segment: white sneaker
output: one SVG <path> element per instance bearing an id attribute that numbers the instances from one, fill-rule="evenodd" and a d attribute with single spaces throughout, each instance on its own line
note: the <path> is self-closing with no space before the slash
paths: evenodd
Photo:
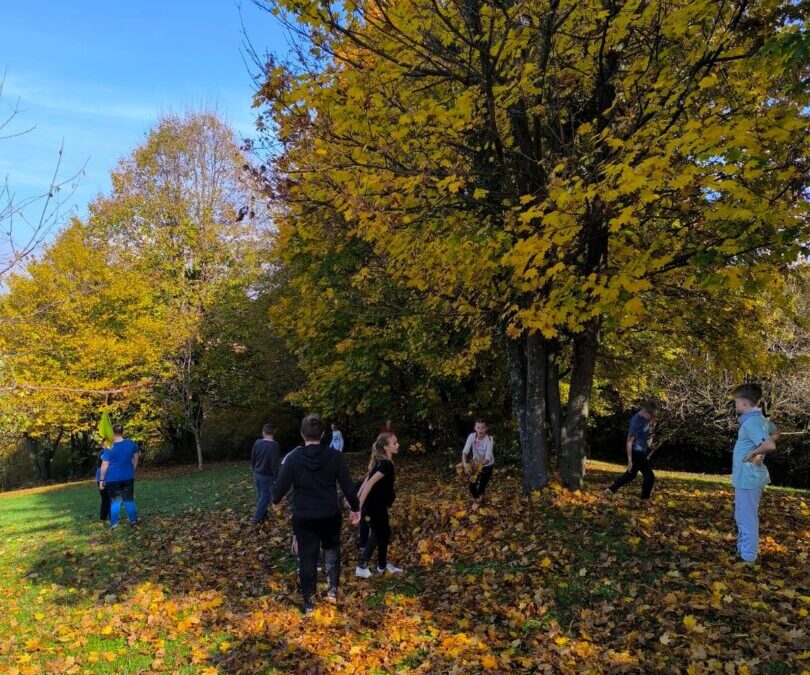
<path id="1" fill-rule="evenodd" d="M 366 567 L 361 567 L 357 566 L 355 572 L 355 576 L 362 578 L 369 578 L 373 575 L 370 569 Z"/>
<path id="2" fill-rule="evenodd" d="M 381 574 L 387 572 L 390 574 L 399 574 L 403 572 L 402 569 L 395 566 L 389 562 L 384 569 L 377 568 L 377 572 Z"/>

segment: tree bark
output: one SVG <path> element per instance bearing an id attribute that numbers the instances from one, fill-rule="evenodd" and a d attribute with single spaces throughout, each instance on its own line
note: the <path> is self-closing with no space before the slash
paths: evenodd
<path id="1" fill-rule="evenodd" d="M 198 429 L 193 429 L 192 432 L 194 438 L 197 455 L 198 465 L 198 470 L 201 471 L 203 470 L 203 456 L 201 440 L 201 435 Z"/>
<path id="2" fill-rule="evenodd" d="M 561 471 L 564 484 L 571 490 L 577 490 L 582 488 L 585 470 L 585 462 L 587 446 L 587 426 L 598 345 L 598 331 L 602 320 L 593 319 L 587 325 L 584 331 L 574 337 L 573 346 L 571 384 L 562 443 Z"/>
<path id="3" fill-rule="evenodd" d="M 506 338 L 509 368 L 511 397 L 513 413 L 518 425 L 519 444 L 522 450 L 526 445 L 526 417 L 527 413 L 526 384 L 526 357 L 524 343 L 524 339 L 514 340 Z"/>
<path id="4" fill-rule="evenodd" d="M 547 346 L 546 396 L 547 418 L 551 433 L 551 447 L 549 452 L 550 456 L 556 455 L 558 463 L 562 452 L 563 421 L 560 388 L 560 370 L 559 366 L 560 348 L 559 342 L 555 341 Z"/>
<path id="5" fill-rule="evenodd" d="M 507 339 L 511 394 L 513 411 L 518 424 L 523 470 L 522 490 L 524 495 L 548 485 L 548 460 L 545 421 L 546 395 L 546 364 L 545 341 L 538 333 L 518 340 Z"/>
<path id="6" fill-rule="evenodd" d="M 526 436 L 527 443 L 522 452 L 524 468 L 523 491 L 525 495 L 548 485 L 548 459 L 546 419 L 546 342 L 540 334 L 531 334 L 527 339 L 526 378 L 527 382 L 526 391 L 527 395 Z"/>

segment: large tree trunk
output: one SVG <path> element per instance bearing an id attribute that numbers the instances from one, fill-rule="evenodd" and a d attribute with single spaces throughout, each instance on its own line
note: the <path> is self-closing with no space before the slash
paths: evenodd
<path id="1" fill-rule="evenodd" d="M 524 470 L 523 490 L 525 494 L 546 486 L 549 480 L 546 417 L 546 356 L 545 341 L 539 333 L 528 336 L 527 343 L 526 378 L 527 382 L 527 413 L 526 418 L 527 434 L 527 446 L 522 449 Z"/>
<path id="2" fill-rule="evenodd" d="M 547 418 L 551 433 L 551 439 L 552 443 L 549 455 L 556 455 L 558 463 L 562 452 L 563 421 L 560 388 L 560 369 L 559 365 L 560 353 L 560 345 L 556 340 L 553 344 L 549 344 L 547 348 L 546 397 Z"/>
<path id="3" fill-rule="evenodd" d="M 590 321 L 583 332 L 576 335 L 573 342 L 572 369 L 569 398 L 564 429 L 561 462 L 561 471 L 564 484 L 571 490 L 581 489 L 584 479 L 587 444 L 587 427 L 590 400 L 598 346 L 598 332 L 601 321 L 595 319 Z"/>
<path id="4" fill-rule="evenodd" d="M 523 494 L 526 495 L 548 484 L 548 464 L 545 421 L 546 387 L 545 343 L 541 335 L 533 335 L 516 340 L 507 339 L 507 343 L 513 412 L 518 424 L 523 470 Z"/>

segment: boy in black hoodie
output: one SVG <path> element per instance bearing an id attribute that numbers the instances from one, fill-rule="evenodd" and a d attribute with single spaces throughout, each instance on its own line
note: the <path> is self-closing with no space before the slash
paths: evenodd
<path id="1" fill-rule="evenodd" d="M 336 496 L 336 483 L 339 485 L 351 508 L 351 522 L 356 525 L 360 519 L 358 498 L 342 455 L 321 444 L 323 433 L 323 421 L 316 415 L 308 415 L 302 420 L 301 431 L 305 444 L 293 450 L 285 460 L 273 490 L 274 508 L 280 508 L 280 504 L 290 487 L 294 487 L 293 502 L 293 529 L 298 543 L 299 571 L 304 613 L 309 613 L 314 610 L 313 599 L 315 591 L 319 548 L 324 548 L 325 569 L 328 580 L 327 600 L 336 603 L 340 569 L 340 545 L 341 513 Z"/>

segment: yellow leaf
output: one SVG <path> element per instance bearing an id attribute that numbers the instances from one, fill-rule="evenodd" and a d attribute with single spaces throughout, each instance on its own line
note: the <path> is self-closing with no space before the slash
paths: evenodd
<path id="1" fill-rule="evenodd" d="M 683 622 L 684 626 L 690 631 L 701 632 L 703 631 L 703 627 L 699 624 L 695 617 L 691 615 L 684 616 Z"/>
<path id="2" fill-rule="evenodd" d="M 498 667 L 498 662 L 496 658 L 491 654 L 487 654 L 481 658 L 481 664 L 485 669 L 490 670 L 494 669 Z"/>

